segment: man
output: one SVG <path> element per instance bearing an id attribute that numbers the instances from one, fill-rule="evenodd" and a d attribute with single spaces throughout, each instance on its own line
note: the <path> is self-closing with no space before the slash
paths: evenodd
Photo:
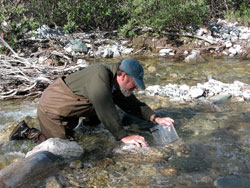
<path id="1" fill-rule="evenodd" d="M 133 93 L 134 90 L 140 88 L 144 90 L 145 86 L 143 80 L 144 70 L 137 60 L 133 59 L 124 59 L 121 62 L 107 66 L 100 64 L 92 65 L 84 69 L 71 74 L 66 77 L 59 78 L 52 83 L 43 93 L 39 101 L 38 110 L 38 117 L 40 124 L 41 132 L 33 128 L 29 128 L 25 122 L 21 122 L 13 131 L 10 136 L 10 140 L 19 139 L 33 139 L 41 142 L 49 138 L 60 138 L 64 139 L 69 138 L 72 134 L 73 130 L 77 125 L 80 117 L 86 117 L 89 121 L 84 123 L 91 125 L 98 125 L 101 121 L 117 140 L 121 140 L 124 144 L 133 144 L 139 147 L 148 145 L 143 136 L 135 135 L 128 135 L 123 128 L 121 119 L 115 106 L 116 105 L 129 114 L 145 120 L 160 124 L 167 127 L 172 126 L 175 121 L 168 117 L 161 118 L 157 116 L 151 108 L 144 103 L 138 100 Z"/>

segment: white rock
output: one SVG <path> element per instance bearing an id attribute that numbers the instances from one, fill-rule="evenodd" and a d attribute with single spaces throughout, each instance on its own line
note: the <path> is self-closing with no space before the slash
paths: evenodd
<path id="1" fill-rule="evenodd" d="M 226 40 L 230 40 L 230 38 L 231 38 L 229 34 L 225 33 L 223 33 L 221 37 L 222 37 L 222 39 Z"/>
<path id="2" fill-rule="evenodd" d="M 131 54 L 133 52 L 133 48 L 125 48 L 122 52 L 122 54 L 126 54 L 124 55 Z"/>
<path id="3" fill-rule="evenodd" d="M 112 58 L 114 54 L 114 53 L 111 48 L 105 48 L 103 52 L 102 57 L 107 58 Z"/>
<path id="4" fill-rule="evenodd" d="M 234 45 L 234 47 L 237 53 L 238 54 L 242 52 L 242 47 L 239 45 Z"/>
<path id="5" fill-rule="evenodd" d="M 245 90 L 247 91 L 244 91 L 242 95 L 244 98 L 244 99 L 249 101 L 250 99 L 250 90 Z"/>
<path id="6" fill-rule="evenodd" d="M 192 87 L 190 91 L 189 92 L 189 96 L 191 96 L 191 98 L 197 98 L 202 96 L 204 92 L 204 90 L 196 87 Z"/>
<path id="7" fill-rule="evenodd" d="M 231 35 L 230 38 L 231 42 L 233 42 L 233 43 L 237 41 L 238 39 L 239 38 L 235 35 Z"/>
<path id="8" fill-rule="evenodd" d="M 114 45 L 113 47 L 112 45 L 112 50 L 114 53 L 113 52 L 113 57 L 120 57 L 121 55 L 120 51 L 118 46 Z"/>
<path id="9" fill-rule="evenodd" d="M 229 49 L 230 54 L 235 55 L 237 54 L 237 52 L 235 48 L 232 47 L 230 48 Z"/>
<path id="10" fill-rule="evenodd" d="M 78 157 L 83 154 L 84 151 L 82 147 L 75 142 L 73 141 L 65 140 L 58 138 L 51 138 L 34 147 L 33 150 L 29 151 L 26 155 L 27 158 L 29 156 L 40 151 L 48 151 L 54 154 L 62 156 L 67 159 L 69 159 L 72 157 Z"/>
<path id="11" fill-rule="evenodd" d="M 89 64 L 86 60 L 80 59 L 77 60 L 77 65 L 80 65 L 82 67 L 88 67 L 89 65 Z"/>
<path id="12" fill-rule="evenodd" d="M 184 59 L 185 62 L 190 62 L 197 59 L 197 58 L 200 54 L 200 51 L 198 50 L 192 50 L 191 54 Z"/>
<path id="13" fill-rule="evenodd" d="M 232 47 L 232 43 L 230 41 L 226 41 L 225 44 L 226 48 L 228 48 Z"/>
<path id="14" fill-rule="evenodd" d="M 223 51 L 222 54 L 228 56 L 228 53 L 225 51 Z"/>
<path id="15" fill-rule="evenodd" d="M 250 32 L 248 33 L 241 33 L 239 38 L 243 40 L 247 40 L 250 39 Z"/>
<path id="16" fill-rule="evenodd" d="M 185 90 L 183 91 L 188 90 L 191 88 L 187 85 L 185 84 L 180 86 L 180 90 Z"/>
<path id="17" fill-rule="evenodd" d="M 207 29 L 205 28 L 199 28 L 196 33 L 196 35 L 201 36 L 204 34 L 208 33 Z"/>
<path id="18" fill-rule="evenodd" d="M 126 40 L 120 42 L 122 43 L 120 44 L 125 45 L 129 43 L 129 41 L 124 41 Z"/>
<path id="19" fill-rule="evenodd" d="M 171 50 L 173 49 L 161 49 L 159 52 L 160 55 L 163 56 L 173 51 Z"/>

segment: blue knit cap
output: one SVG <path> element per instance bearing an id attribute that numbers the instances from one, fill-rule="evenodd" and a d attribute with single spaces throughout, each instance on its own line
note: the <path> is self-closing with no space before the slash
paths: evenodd
<path id="1" fill-rule="evenodd" d="M 145 85 L 143 80 L 144 72 L 143 68 L 137 60 L 133 59 L 124 59 L 123 61 L 122 59 L 121 66 L 122 68 L 124 72 L 125 72 L 129 75 L 133 77 L 134 80 L 136 85 L 143 90 L 145 89 Z"/>

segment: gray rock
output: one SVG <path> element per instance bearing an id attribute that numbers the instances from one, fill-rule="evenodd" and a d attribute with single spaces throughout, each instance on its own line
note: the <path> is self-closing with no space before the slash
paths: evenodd
<path id="1" fill-rule="evenodd" d="M 77 144 L 77 142 L 65 140 L 57 138 L 51 138 L 34 147 L 32 151 L 28 152 L 25 157 L 29 157 L 31 155 L 41 151 L 48 151 L 56 155 L 59 155 L 65 158 L 66 159 L 76 158 L 80 157 L 83 153 L 84 152 L 82 147 L 81 146 Z"/>
<path id="2" fill-rule="evenodd" d="M 221 37 L 222 37 L 222 39 L 229 41 L 231 38 L 229 34 L 225 33 L 223 33 Z"/>
<path id="3" fill-rule="evenodd" d="M 214 183 L 214 185 L 218 188 L 249 188 L 250 184 L 250 179 L 244 178 L 245 177 L 231 176 L 224 176 L 226 177 L 218 178 Z"/>
<path id="4" fill-rule="evenodd" d="M 185 62 L 189 62 L 194 61 L 200 56 L 200 51 L 198 50 L 192 50 L 191 54 L 184 59 Z"/>
<path id="5" fill-rule="evenodd" d="M 69 53 L 76 52 L 87 53 L 88 51 L 88 49 L 85 43 L 78 40 L 70 40 L 70 43 L 66 45 L 64 49 L 65 49 L 65 51 Z"/>
<path id="6" fill-rule="evenodd" d="M 217 95 L 209 98 L 209 100 L 215 104 L 218 104 L 223 102 L 227 100 L 233 96 L 229 94 L 220 94 L 222 95 Z"/>
<path id="7" fill-rule="evenodd" d="M 230 35 L 231 42 L 233 42 L 233 43 L 237 41 L 238 39 L 238 37 L 235 33 L 231 32 Z"/>
<path id="8" fill-rule="evenodd" d="M 39 35 L 38 39 L 39 38 L 43 38 L 41 39 L 48 38 L 55 38 L 63 35 L 62 30 L 62 28 L 52 29 L 46 25 L 42 25 L 41 27 L 37 29 L 37 31 L 32 32 L 35 33 Z"/>
<path id="9" fill-rule="evenodd" d="M 42 151 L 29 156 L 29 157 L 25 158 L 14 163 L 13 163 L 2 170 L 0 172 L 0 187 L 9 188 L 25 188 L 29 187 L 38 183 L 43 179 L 55 173 L 61 169 L 65 164 L 62 157 L 57 155 L 55 155 L 50 152 L 46 151 Z"/>

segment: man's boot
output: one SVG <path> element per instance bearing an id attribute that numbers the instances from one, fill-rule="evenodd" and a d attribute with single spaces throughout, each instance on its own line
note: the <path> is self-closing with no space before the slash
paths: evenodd
<path id="1" fill-rule="evenodd" d="M 9 139 L 10 140 L 19 140 L 26 139 L 33 140 L 35 142 L 39 142 L 39 138 L 41 134 L 41 133 L 38 129 L 34 128 L 30 128 L 26 123 L 24 120 L 20 122 L 14 129 L 11 133 Z"/>

